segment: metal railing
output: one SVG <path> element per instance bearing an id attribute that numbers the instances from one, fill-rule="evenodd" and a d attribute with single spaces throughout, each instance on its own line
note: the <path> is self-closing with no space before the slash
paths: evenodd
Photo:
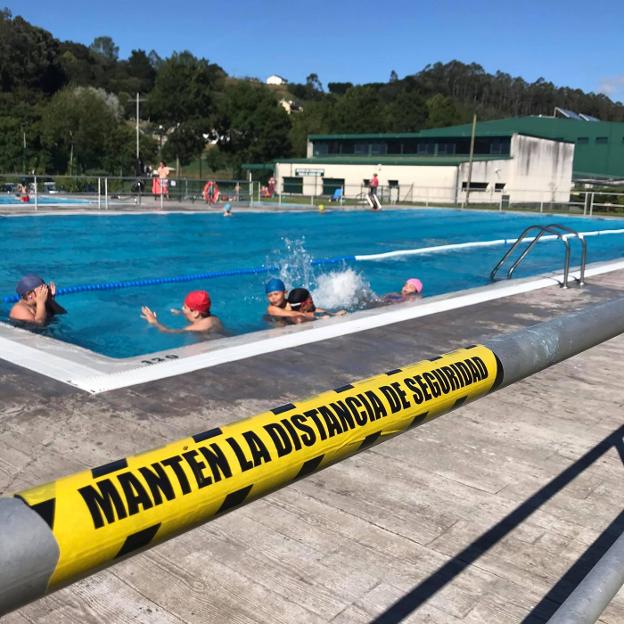
<path id="1" fill-rule="evenodd" d="M 281 179 L 275 186 L 261 182 L 238 179 L 193 178 L 174 175 L 168 179 L 165 192 L 159 192 L 154 176 L 114 176 L 100 175 L 60 176 L 12 174 L 0 174 L 0 196 L 16 198 L 12 204 L 38 209 L 40 203 L 49 204 L 54 196 L 84 201 L 101 209 L 108 209 L 111 204 L 122 205 L 128 209 L 135 205 L 145 207 L 146 202 L 155 203 L 175 202 L 187 204 L 202 203 L 218 203 L 204 199 L 204 187 L 209 180 L 216 182 L 220 190 L 219 203 L 229 201 L 239 205 L 271 207 L 335 205 L 340 206 L 367 207 L 368 186 L 363 183 L 342 185 L 325 182 L 319 178 L 315 184 L 303 179 L 297 181 Z M 483 189 L 471 189 L 469 207 L 546 213 L 572 213 L 591 216 L 596 212 L 605 213 L 624 210 L 624 192 L 601 190 L 546 190 L 503 188 L 489 186 Z M 451 186 L 405 184 L 379 185 L 377 194 L 382 206 L 462 207 L 465 192 Z M 29 189 L 24 203 L 18 188 L 24 182 Z"/>
<path id="2" fill-rule="evenodd" d="M 496 274 L 506 261 L 519 247 L 532 231 L 537 231 L 536 235 L 528 241 L 527 246 L 509 268 L 507 274 L 507 279 L 511 279 L 514 272 L 535 246 L 548 233 L 559 240 L 564 244 L 565 250 L 562 288 L 568 288 L 570 264 L 570 238 L 577 238 L 581 243 L 581 251 L 580 274 L 578 280 L 580 287 L 585 284 L 584 278 L 587 253 L 587 243 L 583 236 L 571 228 L 560 224 L 551 224 L 547 225 L 531 225 L 526 228 L 493 268 L 490 274 L 490 280 L 494 282 Z"/>

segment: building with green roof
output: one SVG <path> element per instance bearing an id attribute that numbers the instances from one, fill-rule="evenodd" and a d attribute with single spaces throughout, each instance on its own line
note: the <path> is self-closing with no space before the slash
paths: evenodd
<path id="1" fill-rule="evenodd" d="M 476 194 L 474 201 L 494 203 L 501 201 L 504 196 L 512 202 L 568 202 L 573 180 L 606 180 L 624 177 L 624 123 L 541 117 L 521 117 L 477 123 L 472 167 L 469 159 L 472 125 L 468 124 L 411 133 L 310 135 L 308 139 L 307 159 L 280 159 L 275 166 L 275 174 L 284 191 L 311 194 L 331 194 L 332 189 L 342 187 L 346 197 L 362 195 L 373 173 L 377 174 L 387 199 L 459 203 L 464 200 L 470 176 L 470 192 Z"/>

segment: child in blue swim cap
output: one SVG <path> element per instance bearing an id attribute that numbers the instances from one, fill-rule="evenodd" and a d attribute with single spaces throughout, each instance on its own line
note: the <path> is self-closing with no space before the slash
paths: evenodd
<path id="1" fill-rule="evenodd" d="M 274 321 L 282 321 L 291 324 L 299 322 L 304 319 L 305 315 L 291 308 L 287 300 L 287 294 L 284 282 L 278 278 L 272 278 L 265 284 L 265 291 L 269 305 L 267 307 L 266 314 Z"/>

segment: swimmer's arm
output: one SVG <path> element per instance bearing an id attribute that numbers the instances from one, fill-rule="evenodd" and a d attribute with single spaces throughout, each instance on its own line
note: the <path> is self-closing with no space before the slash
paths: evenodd
<path id="1" fill-rule="evenodd" d="M 49 297 L 46 304 L 49 312 L 53 314 L 63 314 L 67 313 L 66 309 L 59 304 L 56 300 L 55 297 L 57 289 L 54 282 L 50 282 L 49 287 L 50 296 Z"/>
<path id="2" fill-rule="evenodd" d="M 167 333 L 176 334 L 185 332 L 189 328 L 179 329 L 175 329 L 169 328 L 158 321 L 156 313 L 146 306 L 143 306 L 141 312 L 142 312 L 141 317 L 146 320 L 149 324 L 153 326 L 163 333 Z"/>
<path id="3" fill-rule="evenodd" d="M 296 311 L 285 308 L 280 308 L 276 306 L 269 305 L 267 308 L 267 314 L 274 317 L 300 318 L 306 318 L 306 313 Z"/>

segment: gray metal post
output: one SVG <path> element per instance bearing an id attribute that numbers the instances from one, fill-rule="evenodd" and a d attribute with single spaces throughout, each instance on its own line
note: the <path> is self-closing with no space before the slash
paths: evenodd
<path id="1" fill-rule="evenodd" d="M 624 534 L 622 534 L 563 603 L 549 620 L 547 624 L 591 624 L 597 620 L 602 612 L 617 593 L 624 583 Z"/>
<path id="2" fill-rule="evenodd" d="M 38 210 L 38 186 L 37 177 L 38 176 L 34 175 L 34 185 L 35 205 L 35 210 Z"/>

